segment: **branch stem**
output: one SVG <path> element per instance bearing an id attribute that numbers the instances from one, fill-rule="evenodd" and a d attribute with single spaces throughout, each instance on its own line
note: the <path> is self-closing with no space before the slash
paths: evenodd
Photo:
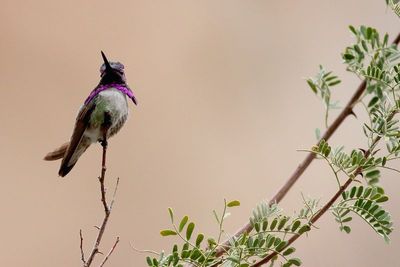
<path id="1" fill-rule="evenodd" d="M 119 177 L 117 180 L 112 200 L 111 199 L 110 205 L 107 204 L 106 195 L 105 181 L 106 167 L 106 156 L 108 143 L 107 142 L 107 130 L 109 129 L 104 129 L 103 134 L 103 140 L 101 143 L 103 149 L 102 152 L 102 158 L 101 175 L 98 179 L 100 183 L 101 199 L 104 209 L 104 217 L 101 225 L 98 229 L 98 233 L 94 244 L 91 252 L 87 260 L 85 262 L 83 250 L 82 246 L 83 242 L 82 232 L 80 230 L 80 235 L 81 241 L 80 245 L 81 251 L 81 258 L 83 263 L 83 267 L 90 267 L 96 255 L 102 253 L 99 251 L 99 247 L 111 213 L 113 204 L 115 199 L 115 197 L 119 183 Z M 119 237 L 118 236 L 114 244 L 99 266 L 102 267 L 108 259 L 113 252 L 119 241 Z"/>
<path id="2" fill-rule="evenodd" d="M 99 267 L 103 267 L 106 262 L 115 249 L 120 240 L 119 237 L 117 237 L 115 242 L 113 246 L 112 247 L 109 252 L 103 260 L 102 262 L 99 266 Z"/>

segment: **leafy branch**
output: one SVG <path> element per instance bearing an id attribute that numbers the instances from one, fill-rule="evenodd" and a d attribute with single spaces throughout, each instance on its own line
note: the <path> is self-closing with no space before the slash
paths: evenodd
<path id="1" fill-rule="evenodd" d="M 335 194 L 321 209 L 311 220 L 310 222 L 313 224 L 333 206 L 336 201 L 339 197 L 344 195 L 344 196 L 348 195 L 344 192 L 348 187 L 354 180 L 354 178 L 362 173 L 362 169 L 363 168 L 359 167 L 351 174 L 347 180 L 340 188 Z M 260 261 L 252 265 L 252 266 L 256 267 L 257 266 L 261 266 L 266 263 L 273 259 L 273 257 L 277 254 L 271 254 Z M 287 246 L 291 245 L 294 242 L 302 235 L 300 234 L 294 236 L 288 240 Z M 380 141 L 381 137 L 377 137 L 374 142 L 372 147 L 374 148 L 378 143 Z M 373 150 L 371 149 L 370 149 L 365 152 L 365 158 L 367 158 L 371 154 Z M 391 232 L 391 228 L 390 231 L 387 231 L 387 235 Z M 394 115 L 396 113 L 393 113 L 393 117 Z M 356 205 L 356 209 L 357 211 L 357 207 Z M 378 230 L 378 232 L 380 231 L 382 230 Z M 385 238 L 387 240 L 386 235 Z M 358 198 L 357 201 L 359 200 Z"/>
<path id="2" fill-rule="evenodd" d="M 362 185 L 352 187 L 351 189 L 342 193 L 342 200 L 332 208 L 332 212 L 335 217 L 337 222 L 340 223 L 340 230 L 350 233 L 351 229 L 346 223 L 351 221 L 352 217 L 348 215 L 351 212 L 357 215 L 365 221 L 373 229 L 380 235 L 384 237 L 387 242 L 389 241 L 388 235 L 392 232 L 392 224 L 390 216 L 379 204 L 388 201 L 388 197 L 384 194 L 384 190 L 380 187 L 368 187 L 364 188 Z"/>
<path id="3" fill-rule="evenodd" d="M 400 53 L 397 48 L 400 38 L 400 33 L 392 44 L 388 43 L 389 37 L 386 33 L 382 39 L 376 29 L 364 26 L 357 28 L 349 26 L 356 39 L 355 45 L 347 46 L 342 55 L 348 71 L 353 73 L 363 81 L 338 116 L 326 130 L 318 143 L 310 149 L 306 150 L 308 154 L 289 179 L 268 203 L 262 203 L 256 207 L 248 223 L 235 234 L 228 237 L 225 242 L 221 242 L 221 236 L 227 235 L 223 227 L 226 211 L 230 203 L 224 202 L 224 208 L 221 216 L 214 212 L 218 224 L 219 232 L 217 240 L 211 237 L 207 239 L 207 246 L 201 248 L 201 243 L 205 238 L 203 234 L 198 234 L 195 242 L 191 239 L 194 227 L 194 222 L 187 224 L 188 216 L 183 217 L 178 226 L 174 222 L 172 209 L 169 210 L 173 229 L 162 230 L 161 235 L 166 236 L 177 235 L 184 243 L 181 249 L 176 243 L 170 254 L 160 253 L 158 258 L 147 258 L 148 266 L 181 266 L 185 265 L 198 266 L 237 266 L 241 267 L 258 266 L 268 263 L 272 265 L 279 260 L 284 267 L 301 265 L 301 260 L 292 256 L 296 249 L 292 245 L 299 237 L 312 231 L 316 223 L 327 211 L 331 211 L 339 225 L 339 229 L 347 233 L 352 232 L 349 224 L 353 218 L 349 215 L 353 214 L 365 221 L 373 230 L 387 241 L 392 230 L 392 222 L 389 212 L 381 205 L 390 199 L 379 184 L 381 168 L 400 171 L 386 165 L 390 162 L 400 158 L 400 139 L 399 120 L 394 117 L 400 112 Z M 285 215 L 277 205 L 284 197 L 314 159 L 323 159 L 329 166 L 338 184 L 338 191 L 320 208 L 319 201 L 303 198 L 303 207 L 299 213 L 291 216 Z M 362 129 L 366 138 L 367 147 L 363 149 L 355 148 L 349 153 L 345 152 L 343 146 L 332 148 L 328 141 L 329 139 L 349 115 L 355 115 L 353 109 L 356 104 L 362 105 L 368 116 L 368 121 L 364 123 Z M 325 106 L 325 124 L 328 125 L 328 112 L 337 105 L 331 101 L 331 88 L 341 81 L 338 77 L 320 67 L 320 71 L 315 77 L 307 80 L 308 85 L 322 100 Z M 381 143 L 386 143 L 386 150 L 381 149 Z M 353 183 L 366 184 L 351 187 Z M 186 235 L 182 234 L 186 228 Z"/>
<path id="4" fill-rule="evenodd" d="M 326 130 L 321 139 L 328 141 L 331 137 L 341 125 L 346 118 L 351 115 L 354 115 L 353 108 L 357 103 L 359 103 L 367 88 L 367 81 L 368 80 L 364 79 L 336 119 L 332 123 Z M 316 153 L 309 153 L 303 161 L 301 162 L 293 173 L 284 184 L 272 198 L 269 202 L 270 205 L 273 205 L 274 203 L 278 203 L 285 197 L 288 192 L 301 176 L 311 163 L 316 157 Z M 234 236 L 237 237 L 252 230 L 252 226 L 249 222 L 236 232 Z M 222 255 L 229 246 L 229 241 L 228 239 L 218 251 L 217 249 L 217 255 Z M 394 50 L 396 45 L 400 43 L 400 33 L 394 40 L 391 46 Z M 370 89 L 370 85 L 368 81 L 369 87 Z"/>

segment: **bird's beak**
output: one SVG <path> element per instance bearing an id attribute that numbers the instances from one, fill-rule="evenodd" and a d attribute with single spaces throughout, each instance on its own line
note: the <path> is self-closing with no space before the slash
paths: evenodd
<path id="1" fill-rule="evenodd" d="M 102 50 L 101 53 L 104 63 L 106 67 L 106 70 L 111 70 L 112 68 L 108 60 Z"/>
<path id="2" fill-rule="evenodd" d="M 134 95 L 133 94 L 131 98 L 134 104 L 137 105 L 137 103 L 136 99 Z"/>

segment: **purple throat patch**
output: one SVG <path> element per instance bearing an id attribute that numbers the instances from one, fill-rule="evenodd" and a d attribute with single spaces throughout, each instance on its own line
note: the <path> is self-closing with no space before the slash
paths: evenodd
<path id="1" fill-rule="evenodd" d="M 108 85 L 103 85 L 99 86 L 93 90 L 87 98 L 84 103 L 85 105 L 89 103 L 92 100 L 101 92 L 110 88 L 114 88 L 120 91 L 130 98 L 135 104 L 137 103 L 134 95 L 130 88 L 124 85 L 120 84 L 106 84 Z"/>

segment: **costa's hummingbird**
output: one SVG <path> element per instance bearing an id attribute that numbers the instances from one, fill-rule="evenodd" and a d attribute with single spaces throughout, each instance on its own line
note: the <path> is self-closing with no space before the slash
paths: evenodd
<path id="1" fill-rule="evenodd" d="M 136 106 L 136 99 L 126 82 L 124 71 L 124 65 L 118 62 L 109 62 L 102 50 L 101 53 L 104 62 L 100 68 L 101 78 L 99 83 L 89 95 L 80 109 L 76 119 L 74 129 L 70 141 L 46 155 L 44 159 L 49 161 L 62 159 L 61 165 L 59 171 L 59 175 L 63 177 L 69 173 L 76 163 L 79 158 L 93 142 L 107 142 L 107 139 L 117 133 L 124 124 L 128 116 L 128 108 L 127 97 L 131 99 Z M 106 135 L 106 140 L 103 140 L 104 134 Z"/>

